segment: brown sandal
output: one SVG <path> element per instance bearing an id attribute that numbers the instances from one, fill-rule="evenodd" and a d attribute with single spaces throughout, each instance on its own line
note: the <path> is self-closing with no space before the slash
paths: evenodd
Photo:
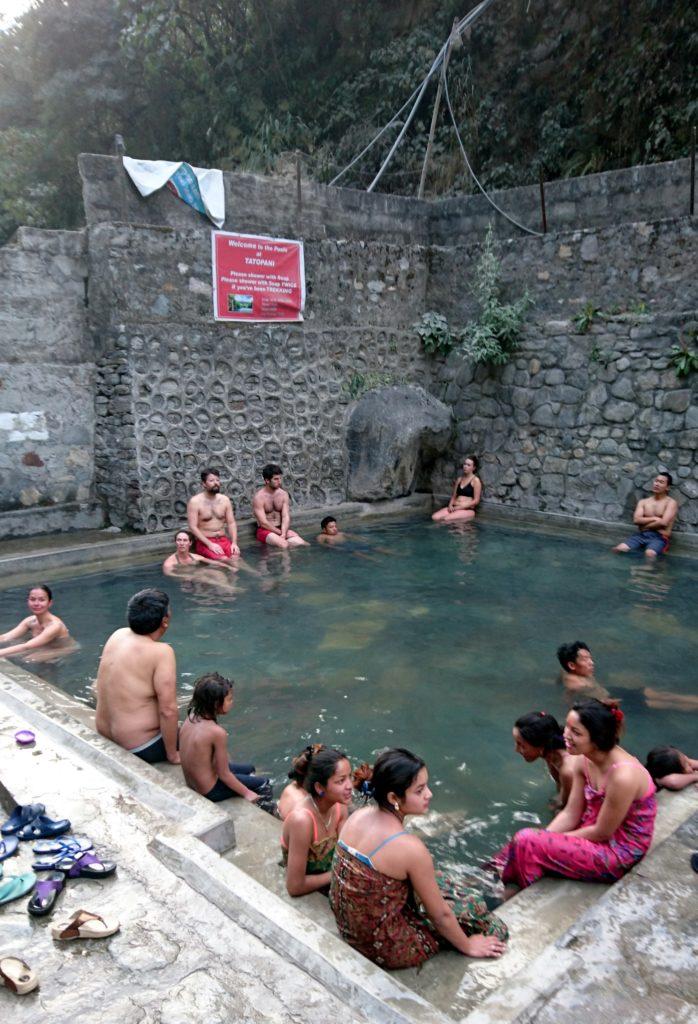
<path id="1" fill-rule="evenodd" d="M 0 981 L 9 989 L 19 995 L 25 994 L 36 988 L 38 984 L 38 975 L 28 964 L 19 958 L 10 956 L 0 958 Z"/>
<path id="2" fill-rule="evenodd" d="M 77 910 L 68 921 L 52 927 L 51 932 L 54 939 L 61 940 L 70 940 L 78 938 L 104 938 L 114 934 L 120 929 L 120 923 L 113 919 L 109 920 L 85 910 Z"/>

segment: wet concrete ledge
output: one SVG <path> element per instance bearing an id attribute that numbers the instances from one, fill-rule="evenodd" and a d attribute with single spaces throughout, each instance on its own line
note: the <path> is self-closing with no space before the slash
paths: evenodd
<path id="1" fill-rule="evenodd" d="M 146 839 L 149 851 L 174 874 L 224 914 L 275 950 L 285 961 L 301 968 L 357 1013 L 387 1024 L 502 1024 L 535 1021 L 543 1024 L 548 999 L 560 997 L 565 1005 L 576 1005 L 576 992 L 589 984 L 589 971 L 601 957 L 611 966 L 605 993 L 613 993 L 631 955 L 616 922 L 623 921 L 646 937 L 632 946 L 647 975 L 647 958 L 657 957 L 664 978 L 658 978 L 659 990 L 673 972 L 661 950 L 670 942 L 679 949 L 691 946 L 690 904 L 698 885 L 690 876 L 685 835 L 698 839 L 698 788 L 678 794 L 661 794 L 661 808 L 652 852 L 633 872 L 613 887 L 544 879 L 499 910 L 513 932 L 509 950 L 500 961 L 469 961 L 454 953 L 443 953 L 417 971 L 384 973 L 339 940 L 327 902 L 317 894 L 295 901 L 286 895 L 278 862 L 279 824 L 253 807 L 238 801 L 213 806 L 187 789 L 174 765 L 160 770 L 144 764 L 93 732 L 90 710 L 14 665 L 0 669 L 0 707 L 20 725 L 29 725 L 56 745 L 62 758 L 89 765 L 91 789 L 116 784 L 130 809 L 139 805 L 153 817 Z M 676 1005 L 678 1022 L 690 1020 L 691 990 L 685 991 Z M 582 1000 L 589 1011 L 602 997 L 596 988 Z M 13 793 L 22 803 L 32 795 L 17 790 Z M 618 1018 L 634 1024 L 635 1017 L 625 1014 Z M 656 1019 L 639 1016 L 636 1024 Z M 563 1015 L 549 1024 L 565 1024 Z"/>

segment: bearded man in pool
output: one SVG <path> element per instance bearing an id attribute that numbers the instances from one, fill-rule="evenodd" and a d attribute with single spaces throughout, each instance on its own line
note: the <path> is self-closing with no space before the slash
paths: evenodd
<path id="1" fill-rule="evenodd" d="M 162 590 L 147 589 L 134 594 L 127 606 L 128 626 L 116 630 L 106 642 L 100 660 L 95 688 L 97 697 L 96 726 L 98 732 L 148 763 L 167 761 L 174 764 L 181 763 L 177 748 L 178 710 L 176 695 L 176 662 L 174 652 L 170 645 L 159 642 L 167 631 L 170 620 L 169 598 Z"/>
<path id="2" fill-rule="evenodd" d="M 187 512 L 189 529 L 195 539 L 195 553 L 210 560 L 233 562 L 236 557 L 240 555 L 240 549 L 237 543 L 237 527 L 230 499 L 220 493 L 220 473 L 215 469 L 208 467 L 201 471 L 201 492 L 191 497 L 187 505 Z"/>

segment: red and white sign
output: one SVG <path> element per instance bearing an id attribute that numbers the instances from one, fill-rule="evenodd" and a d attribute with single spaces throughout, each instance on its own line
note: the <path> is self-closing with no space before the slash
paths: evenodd
<path id="1" fill-rule="evenodd" d="M 279 321 L 301 321 L 305 300 L 305 284 L 303 243 L 299 241 L 217 231 L 212 231 L 212 244 L 214 318 L 220 321 L 272 322 Z"/>

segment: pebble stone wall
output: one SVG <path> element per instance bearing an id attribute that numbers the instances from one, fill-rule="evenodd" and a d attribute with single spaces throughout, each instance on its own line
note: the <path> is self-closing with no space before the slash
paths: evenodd
<path id="1" fill-rule="evenodd" d="M 438 465 L 434 484 L 444 491 L 451 486 L 454 466 L 461 454 L 473 451 L 483 454 L 482 476 L 486 499 L 526 509 L 559 512 L 629 525 L 636 501 L 646 492 L 658 468 L 668 468 L 674 478 L 672 493 L 681 507 L 676 529 L 695 533 L 698 526 L 698 384 L 696 375 L 681 381 L 668 361 L 670 347 L 698 327 L 698 321 L 690 315 L 631 316 L 626 314 L 593 324 L 588 333 L 582 335 L 571 321 L 547 321 L 529 329 L 518 356 L 502 369 L 486 371 L 453 354 L 440 369 L 437 392 L 453 405 L 459 428 L 451 454 Z"/>

